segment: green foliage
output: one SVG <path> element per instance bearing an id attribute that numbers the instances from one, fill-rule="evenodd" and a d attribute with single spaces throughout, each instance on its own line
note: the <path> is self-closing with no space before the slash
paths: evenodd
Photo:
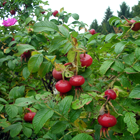
<path id="1" fill-rule="evenodd" d="M 11 2 L 11 8 L 17 8 L 17 17 L 13 16 L 18 20 L 17 25 L 6 27 L 0 26 L 0 81 L 0 138 L 8 140 L 17 139 L 36 139 L 41 140 L 50 139 L 57 140 L 98 139 L 105 140 L 104 136 L 100 136 L 100 131 L 102 127 L 98 122 L 98 116 L 107 112 L 114 116 L 117 120 L 117 125 L 108 128 L 110 139 L 117 140 L 131 139 L 139 140 L 140 112 L 139 113 L 140 101 L 140 81 L 140 31 L 133 31 L 131 25 L 127 25 L 125 20 L 114 16 L 109 6 L 106 12 L 101 26 L 94 20 L 90 28 L 94 28 L 98 33 L 92 35 L 87 31 L 85 22 L 78 21 L 79 15 L 75 13 L 67 13 L 62 7 L 57 17 L 52 16 L 53 11 L 50 9 L 43 9 L 38 5 L 42 3 L 48 5 L 48 2 L 42 2 L 41 0 L 21 1 L 14 1 L 13 5 Z M 55 87 L 57 80 L 53 77 L 52 72 L 54 68 L 62 73 L 63 78 L 68 81 L 74 75 L 80 75 L 84 77 L 85 81 L 83 85 L 76 87 L 72 86 L 71 90 L 66 93 L 59 93 Z M 81 61 L 80 54 L 87 54 L 92 57 L 93 63 L 88 67 L 81 67 Z M 106 89 L 113 89 L 118 97 L 114 100 L 106 99 L 104 96 Z M 8 7 L 11 1 L 7 1 L 6 5 L 0 9 L 2 19 L 10 14 Z M 36 113 L 32 121 L 28 122 L 24 119 L 25 113 Z M 121 29 L 121 33 L 113 33 L 112 26 Z M 74 21 L 68 25 L 68 21 L 71 16 Z M 86 33 L 78 33 L 83 27 Z M 75 27 L 78 27 L 79 31 L 75 31 Z M 139 16 L 135 20 L 140 21 Z M 23 10 L 19 11 L 22 6 Z M 46 13 L 42 14 L 43 10 Z M 11 41 L 13 37 L 15 40 Z M 1 1 L 0 5 L 3 6 Z"/>

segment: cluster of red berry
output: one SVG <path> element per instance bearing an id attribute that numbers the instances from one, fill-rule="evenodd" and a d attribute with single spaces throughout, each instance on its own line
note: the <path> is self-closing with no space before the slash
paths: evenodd
<path id="1" fill-rule="evenodd" d="M 83 85 L 85 81 L 84 77 L 80 75 L 75 75 L 71 77 L 70 78 L 68 82 L 68 80 L 64 80 L 62 77 L 62 71 L 58 71 L 55 69 L 54 68 L 52 74 L 55 79 L 58 80 L 59 80 L 55 85 L 56 89 L 60 92 L 60 96 L 63 96 L 64 95 L 71 90 L 72 86 L 75 86 L 75 89 L 81 89 L 81 85 Z M 83 67 L 87 67 L 91 65 L 93 60 L 92 61 L 92 57 L 90 55 L 86 54 L 80 54 L 80 59 L 82 68 Z M 67 63 L 65 64 L 64 65 L 64 66 L 71 65 L 71 63 Z"/>

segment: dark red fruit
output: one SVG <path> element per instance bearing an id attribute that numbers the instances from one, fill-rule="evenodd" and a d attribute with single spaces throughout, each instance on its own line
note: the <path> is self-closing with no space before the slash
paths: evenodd
<path id="1" fill-rule="evenodd" d="M 33 119 L 36 114 L 37 113 L 33 112 L 28 108 L 26 109 L 30 111 L 30 112 L 25 114 L 24 116 L 24 120 L 27 122 L 32 122 Z"/>
<path id="2" fill-rule="evenodd" d="M 22 54 L 27 58 L 29 58 L 31 56 L 31 52 L 28 50 L 29 51 L 26 51 Z"/>
<path id="3" fill-rule="evenodd" d="M 137 31 L 140 30 L 140 22 L 136 23 L 135 24 L 136 21 L 132 19 L 130 21 L 131 23 L 135 23 L 132 29 L 133 31 Z"/>
<path id="4" fill-rule="evenodd" d="M 58 14 L 58 11 L 56 10 L 52 13 L 54 17 Z"/>
<path id="5" fill-rule="evenodd" d="M 12 37 L 11 41 L 15 41 L 14 37 L 13 39 Z"/>
<path id="6" fill-rule="evenodd" d="M 113 100 L 117 98 L 115 97 L 117 97 L 115 92 L 111 89 L 109 89 L 105 91 L 105 97 L 107 97 L 109 99 L 113 99 Z"/>
<path id="7" fill-rule="evenodd" d="M 72 76 L 70 79 L 70 81 L 69 81 L 72 86 L 77 86 L 77 87 L 82 85 L 83 83 L 84 85 L 85 80 L 83 76 L 79 75 L 74 75 L 76 76 Z"/>
<path id="8" fill-rule="evenodd" d="M 96 32 L 95 29 L 92 29 L 88 31 L 93 35 L 97 33 Z"/>
<path id="9" fill-rule="evenodd" d="M 11 15 L 15 15 L 16 11 L 15 13 L 15 10 L 12 10 L 10 11 Z"/>
<path id="10" fill-rule="evenodd" d="M 87 54 L 80 54 L 80 59 L 82 68 L 84 66 L 86 66 L 87 67 L 91 65 L 93 60 L 91 56 Z"/>
<path id="11" fill-rule="evenodd" d="M 98 121 L 101 126 L 109 128 L 107 127 L 113 127 L 115 124 L 116 126 L 117 120 L 113 115 L 108 114 L 104 113 L 106 114 L 101 115 L 98 117 Z"/>
<path id="12" fill-rule="evenodd" d="M 70 83 L 68 83 L 70 82 L 65 80 L 61 80 L 59 81 L 55 84 L 55 88 L 61 93 L 66 93 L 71 90 L 72 87 Z"/>
<path id="13" fill-rule="evenodd" d="M 3 2 L 3 7 L 4 5 L 8 2 Z"/>
<path id="14" fill-rule="evenodd" d="M 44 11 L 40 13 L 44 14 L 46 12 Z"/>
<path id="15" fill-rule="evenodd" d="M 55 69 L 54 68 L 52 74 L 55 79 L 58 80 L 62 80 L 62 72 L 60 71 L 58 71 Z"/>

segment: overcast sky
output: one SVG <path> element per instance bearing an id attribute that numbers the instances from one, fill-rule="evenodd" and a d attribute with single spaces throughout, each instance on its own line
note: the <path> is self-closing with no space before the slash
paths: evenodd
<path id="1" fill-rule="evenodd" d="M 52 10 L 58 10 L 58 11 L 63 7 L 65 8 L 63 9 L 69 13 L 75 13 L 79 14 L 80 18 L 79 20 L 85 22 L 83 23 L 87 23 L 90 27 L 90 25 L 94 19 L 97 19 L 99 25 L 101 23 L 104 17 L 105 12 L 108 7 L 110 6 L 111 10 L 113 13 L 113 15 L 118 16 L 117 13 L 117 9 L 119 12 L 120 8 L 120 4 L 121 5 L 123 1 L 125 1 L 127 5 L 129 5 L 131 11 L 132 6 L 137 5 L 139 0 L 52 0 L 48 0 L 49 4 L 46 8 L 50 7 Z"/>

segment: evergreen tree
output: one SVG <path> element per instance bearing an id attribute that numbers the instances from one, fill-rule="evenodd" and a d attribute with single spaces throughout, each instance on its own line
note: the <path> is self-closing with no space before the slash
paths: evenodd
<path id="1" fill-rule="evenodd" d="M 125 3 L 127 2 L 123 2 L 120 6 L 120 11 L 117 11 L 118 15 L 118 17 L 124 18 L 122 17 L 125 16 L 127 18 L 131 18 L 132 17 L 132 13 L 130 11 L 130 7 Z"/>
<path id="2" fill-rule="evenodd" d="M 108 7 L 105 13 L 105 16 L 102 22 L 102 32 L 100 33 L 107 34 L 113 32 L 114 32 L 112 25 L 111 27 L 108 21 L 110 17 L 111 18 L 113 16 L 113 12 L 111 11 L 110 7 Z"/>
<path id="3" fill-rule="evenodd" d="M 98 23 L 96 19 L 94 20 L 93 21 L 90 26 L 90 29 L 95 29 L 97 32 L 98 28 Z"/>
<path id="4" fill-rule="evenodd" d="M 133 17 L 138 16 L 140 17 L 140 2 L 139 0 L 138 5 L 134 5 L 132 8 L 132 15 Z"/>

